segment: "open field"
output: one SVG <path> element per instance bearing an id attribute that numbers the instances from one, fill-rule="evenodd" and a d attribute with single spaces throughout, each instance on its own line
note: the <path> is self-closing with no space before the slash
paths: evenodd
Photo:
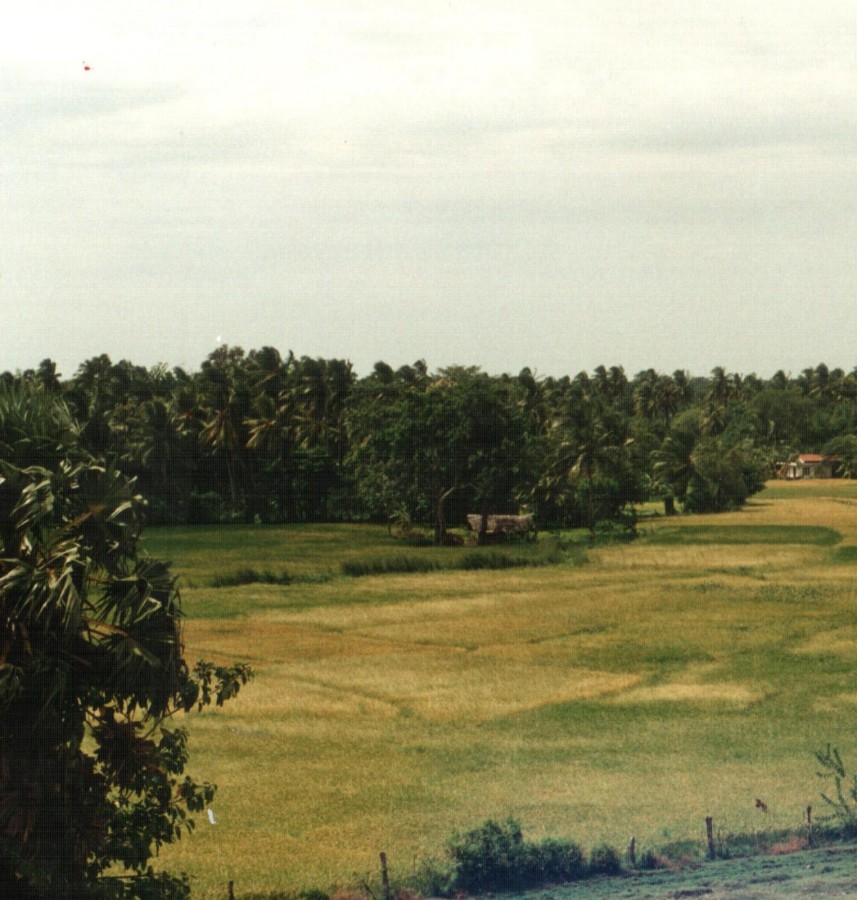
<path id="1" fill-rule="evenodd" d="M 451 831 L 512 814 L 529 836 L 562 835 L 589 847 L 605 840 L 622 848 L 633 833 L 641 849 L 701 835 L 706 814 L 729 832 L 798 826 L 807 803 L 821 807 L 812 751 L 831 741 L 857 766 L 857 587 L 851 561 L 857 561 L 857 484 L 830 481 L 821 489 L 779 482 L 738 514 L 646 520 L 640 541 L 591 550 L 586 564 L 502 570 L 452 571 L 350 578 L 338 575 L 344 558 L 469 552 L 462 548 L 400 548 L 381 528 L 334 526 L 153 529 L 145 539 L 150 553 L 172 559 L 185 580 L 186 640 L 190 656 L 252 662 L 258 675 L 235 703 L 190 719 L 192 772 L 219 784 L 215 827 L 202 818 L 194 836 L 162 854 L 165 866 L 192 874 L 195 897 L 221 897 L 232 878 L 238 892 L 282 890 L 352 881 L 375 869 L 379 850 L 387 851 L 394 876 L 410 873 L 417 858 L 440 852 Z M 212 588 L 212 579 L 245 566 L 298 576 L 296 583 Z M 513 551 L 540 554 L 552 539 L 545 535 L 542 546 Z M 756 797 L 765 799 L 769 813 L 755 809 Z"/>

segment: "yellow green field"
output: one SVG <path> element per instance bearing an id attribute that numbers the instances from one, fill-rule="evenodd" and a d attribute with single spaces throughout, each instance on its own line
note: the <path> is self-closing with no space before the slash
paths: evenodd
<path id="1" fill-rule="evenodd" d="M 195 898 L 223 897 L 230 879 L 239 894 L 351 883 L 376 870 L 379 850 L 387 852 L 394 877 L 408 875 L 425 855 L 439 854 L 451 832 L 512 814 L 531 838 L 558 834 L 588 847 L 604 841 L 623 847 L 633 833 L 640 848 L 702 834 L 705 815 L 730 832 L 799 825 L 807 803 L 821 807 L 813 751 L 830 741 L 857 765 L 857 486 L 852 482 L 775 484 L 740 513 L 645 520 L 639 541 L 589 550 L 586 562 L 546 567 L 346 578 L 338 574 L 342 558 L 405 552 L 381 529 L 365 526 L 241 527 L 150 531 L 146 541 L 150 553 L 171 559 L 185 581 L 187 654 L 222 661 L 250 661 L 258 675 L 228 707 L 190 717 L 192 774 L 218 783 L 214 827 L 203 816 L 194 835 L 162 853 L 163 866 L 192 875 Z M 210 588 L 212 577 L 243 565 L 319 578 L 319 582 Z M 765 815 L 754 807 L 757 796 L 769 806 Z"/>

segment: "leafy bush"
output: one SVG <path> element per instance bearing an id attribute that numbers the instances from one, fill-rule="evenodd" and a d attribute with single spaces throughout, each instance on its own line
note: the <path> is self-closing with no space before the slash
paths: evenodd
<path id="1" fill-rule="evenodd" d="M 664 859 L 652 850 L 646 850 L 641 856 L 638 867 L 642 870 L 651 871 L 664 868 L 666 865 Z"/>
<path id="2" fill-rule="evenodd" d="M 465 570 L 472 570 L 489 569 L 494 570 L 521 567 L 539 567 L 558 564 L 564 561 L 563 556 L 558 552 L 545 556 L 538 557 L 530 555 L 514 555 L 502 552 L 480 553 L 475 552 L 468 554 L 461 559 L 459 567 Z"/>
<path id="3" fill-rule="evenodd" d="M 510 818 L 502 822 L 488 820 L 480 826 L 463 834 L 456 834 L 448 845 L 447 850 L 454 864 L 454 888 L 472 893 L 481 893 L 494 890 L 508 890 L 521 887 L 524 880 L 522 876 L 528 869 L 527 853 L 520 827 L 516 821 Z"/>
<path id="4" fill-rule="evenodd" d="M 559 883 L 580 880 L 586 876 L 587 870 L 583 852 L 578 845 L 570 841 L 549 838 L 529 847 L 528 870 L 528 884 L 537 885 L 555 882 Z"/>
<path id="5" fill-rule="evenodd" d="M 447 846 L 447 852 L 452 864 L 451 870 L 445 873 L 436 867 L 431 870 L 434 880 L 430 883 L 423 882 L 423 888 L 432 888 L 431 892 L 449 894 L 457 892 L 480 893 L 495 891 L 521 890 L 551 883 L 562 883 L 584 878 L 588 872 L 581 848 L 574 842 L 550 838 L 537 843 L 524 840 L 519 824 L 512 817 L 500 822 L 488 820 L 478 827 L 463 834 L 456 834 Z"/>
<path id="6" fill-rule="evenodd" d="M 343 561 L 340 569 L 344 575 L 355 577 L 372 575 L 414 573 L 424 573 L 442 570 L 500 570 L 519 567 L 539 567 L 557 565 L 567 562 L 567 555 L 555 548 L 546 554 L 535 555 L 527 553 L 513 554 L 500 551 L 481 552 L 476 551 L 460 556 L 452 556 L 442 559 L 412 555 L 398 555 L 362 558 Z"/>
<path id="7" fill-rule="evenodd" d="M 589 867 L 589 875 L 615 875 L 619 874 L 621 867 L 620 859 L 616 850 L 608 845 L 604 844 L 593 849 L 590 856 Z"/>
<path id="8" fill-rule="evenodd" d="M 232 573 L 226 573 L 215 576 L 210 585 L 215 588 L 237 586 L 257 583 L 287 585 L 293 583 L 293 578 L 284 570 L 279 575 L 269 571 L 259 572 L 251 567 L 243 567 Z"/>
<path id="9" fill-rule="evenodd" d="M 227 519 L 226 507 L 223 497 L 218 493 L 213 491 L 203 492 L 192 491 L 187 504 L 187 524 L 220 524 Z"/>
<path id="10" fill-rule="evenodd" d="M 400 573 L 421 573 L 433 571 L 441 567 L 434 561 L 426 557 L 412 556 L 393 556 L 343 561 L 341 567 L 343 574 L 353 577 L 372 575 Z"/>

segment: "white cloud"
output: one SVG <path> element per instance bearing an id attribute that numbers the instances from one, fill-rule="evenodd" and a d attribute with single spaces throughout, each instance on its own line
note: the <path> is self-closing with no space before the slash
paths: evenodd
<path id="1" fill-rule="evenodd" d="M 122 299 L 129 305 L 141 352 L 174 359 L 183 341 L 193 346 L 181 360 L 192 365 L 203 356 L 217 327 L 248 347 L 277 333 L 298 352 L 390 359 L 447 362 L 440 354 L 453 347 L 460 362 L 478 362 L 496 344 L 498 358 L 554 372 L 580 365 L 627 361 L 620 354 L 638 354 L 639 365 L 694 368 L 694 360 L 667 355 L 682 343 L 659 334 L 671 321 L 690 331 L 726 293 L 752 309 L 786 300 L 798 307 L 818 284 L 836 310 L 851 302 L 855 125 L 857 121 L 857 5 L 844 3 L 648 0 L 460 0 L 454 4 L 425 0 L 181 1 L 118 4 L 104 0 L 20 3 L 0 34 L 1 200 L 0 304 L 26 306 L 6 322 L 24 364 L 32 364 L 26 322 L 52 317 L 52 305 L 65 295 L 65 335 L 76 358 L 118 345 L 131 356 L 135 337 L 97 312 Z M 510 334 L 468 336 L 467 322 L 489 328 L 501 309 Z M 709 347 L 738 347 L 725 318 Z M 209 308 L 218 326 L 201 332 L 196 323 Z"/>

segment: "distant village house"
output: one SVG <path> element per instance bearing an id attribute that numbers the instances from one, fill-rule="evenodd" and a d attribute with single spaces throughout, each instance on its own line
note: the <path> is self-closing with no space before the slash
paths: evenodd
<path id="1" fill-rule="evenodd" d="M 808 478 L 833 478 L 837 461 L 835 457 L 807 453 L 798 455 L 796 460 L 778 464 L 778 477 L 790 480 Z"/>

